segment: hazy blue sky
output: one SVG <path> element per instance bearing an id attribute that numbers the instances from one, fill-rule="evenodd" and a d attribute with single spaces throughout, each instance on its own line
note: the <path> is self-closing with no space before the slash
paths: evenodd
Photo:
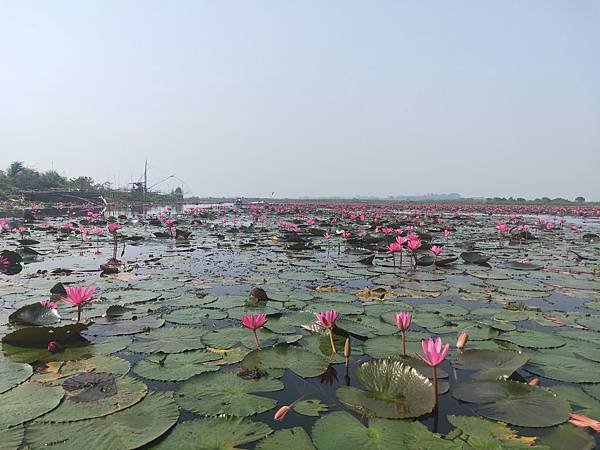
<path id="1" fill-rule="evenodd" d="M 432 1 L 146 1 L 53 1 L 0 0 L 0 167 L 17 158 L 43 171 L 52 167 L 71 176 L 86 174 L 100 180 L 127 182 L 142 175 L 144 157 L 149 158 L 151 182 L 173 173 L 186 182 L 185 190 L 201 195 L 340 195 L 374 195 L 458 192 L 467 196 L 577 196 L 600 200 L 600 0 Z"/>

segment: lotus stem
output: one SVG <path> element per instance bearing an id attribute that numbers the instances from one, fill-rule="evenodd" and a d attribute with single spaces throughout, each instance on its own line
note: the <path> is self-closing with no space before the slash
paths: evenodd
<path id="1" fill-rule="evenodd" d="M 402 348 L 403 356 L 406 357 L 406 332 L 404 331 L 402 331 Z"/>
<path id="2" fill-rule="evenodd" d="M 113 259 L 116 260 L 117 258 L 118 243 L 117 239 L 117 235 L 115 233 L 114 237 L 113 248 Z"/>
<path id="3" fill-rule="evenodd" d="M 329 338 L 332 351 L 333 354 L 337 353 L 334 342 L 333 337 L 333 333 L 332 329 L 329 329 Z"/>
<path id="4" fill-rule="evenodd" d="M 437 365 L 432 367 L 433 373 L 433 377 L 434 397 L 434 408 L 437 407 L 438 389 Z"/>
<path id="5" fill-rule="evenodd" d="M 81 318 L 81 313 L 82 305 L 80 304 L 78 305 L 77 306 L 77 323 L 79 323 Z"/>
<path id="6" fill-rule="evenodd" d="M 258 350 L 260 348 L 260 344 L 259 340 L 257 336 L 256 330 L 252 330 L 254 335 L 255 343 Z"/>

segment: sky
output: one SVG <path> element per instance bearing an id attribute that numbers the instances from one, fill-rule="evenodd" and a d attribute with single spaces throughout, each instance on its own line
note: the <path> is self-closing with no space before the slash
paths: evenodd
<path id="1" fill-rule="evenodd" d="M 99 182 L 125 183 L 139 179 L 148 158 L 150 185 L 174 173 L 177 177 L 155 187 L 167 190 L 181 184 L 186 193 L 204 196 L 304 196 L 405 195 L 454 191 L 466 196 L 554 197 L 600 199 L 600 2 L 595 0 L 354 1 L 350 0 L 194 1 L 106 0 L 0 1 L 0 168 L 17 159 L 40 170 L 54 169 L 69 176 L 87 175 Z"/>

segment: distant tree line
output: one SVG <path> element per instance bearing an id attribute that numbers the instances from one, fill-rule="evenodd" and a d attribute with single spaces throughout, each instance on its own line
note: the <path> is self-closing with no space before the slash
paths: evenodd
<path id="1" fill-rule="evenodd" d="M 72 178 L 68 178 L 59 174 L 57 171 L 53 170 L 42 172 L 25 166 L 24 162 L 16 161 L 11 163 L 5 171 L 0 170 L 0 197 L 5 199 L 19 194 L 23 191 L 34 190 L 63 189 L 73 189 L 86 191 L 100 189 L 101 185 L 96 184 L 91 177 L 83 176 Z"/>
<path id="2" fill-rule="evenodd" d="M 506 198 L 504 197 L 491 197 L 484 199 L 488 203 L 501 204 L 524 203 L 552 204 L 566 204 L 575 202 L 576 203 L 586 203 L 585 197 L 579 196 L 572 200 L 567 199 L 560 197 L 553 198 L 545 197 L 537 198 L 530 200 L 520 197 L 515 198 L 511 197 Z"/>
<path id="3" fill-rule="evenodd" d="M 0 170 L 0 200 L 19 197 L 23 191 L 50 190 L 54 189 L 61 190 L 101 191 L 107 199 L 116 200 L 137 200 L 140 194 L 135 192 L 125 192 L 121 190 L 111 190 L 105 185 L 96 183 L 93 178 L 86 176 L 80 176 L 73 178 L 66 177 L 53 170 L 42 172 L 26 166 L 22 161 L 14 161 L 4 170 Z M 183 200 L 183 193 L 181 188 L 177 187 L 170 195 L 166 195 L 154 192 L 146 194 L 146 201 Z"/>

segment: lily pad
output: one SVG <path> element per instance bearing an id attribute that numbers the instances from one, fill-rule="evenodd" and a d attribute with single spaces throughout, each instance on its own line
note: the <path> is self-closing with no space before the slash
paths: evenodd
<path id="1" fill-rule="evenodd" d="M 88 384 L 86 390 L 88 394 L 84 402 L 77 398 L 82 396 L 82 390 L 67 391 L 67 396 L 60 406 L 51 412 L 37 419 L 37 422 L 66 422 L 77 421 L 105 416 L 127 408 L 139 402 L 146 394 L 148 390 L 146 385 L 135 378 L 124 376 L 114 378 L 115 386 L 115 391 L 109 395 L 105 386 L 97 383 L 93 385 Z M 102 373 L 82 374 L 85 375 L 93 375 L 97 376 Z M 92 392 L 94 397 L 90 398 L 89 392 Z M 72 377 L 67 382 L 76 378 Z M 92 391 L 90 387 L 96 388 Z M 67 388 L 66 383 L 63 387 Z"/>
<path id="2" fill-rule="evenodd" d="M 370 450 L 381 450 L 400 449 L 413 450 L 432 449 L 441 450 L 448 449 L 457 450 L 462 448 L 454 443 L 443 439 L 438 435 L 430 432 L 426 426 L 416 421 L 405 421 L 371 418 L 368 422 L 368 426 L 363 425 L 359 420 L 346 412 L 332 412 L 317 420 L 312 430 L 313 442 L 318 450 L 347 450 L 351 449 Z M 343 438 L 340 440 L 340 434 L 332 430 L 343 430 Z"/>
<path id="3" fill-rule="evenodd" d="M 136 336 L 133 343 L 129 345 L 128 349 L 133 352 L 140 353 L 176 353 L 203 348 L 204 345 L 201 339 L 206 334 L 205 330 L 194 328 L 172 327 L 174 328 L 161 328 Z"/>
<path id="4" fill-rule="evenodd" d="M 549 352 L 537 352 L 533 357 L 527 370 L 537 375 L 556 380 L 580 383 L 589 383 L 600 382 L 600 365 L 592 361 L 572 356 L 559 354 L 548 351 Z"/>
<path id="5" fill-rule="evenodd" d="M 561 337 L 555 334 L 542 331 L 527 329 L 519 329 L 514 331 L 503 333 L 497 336 L 496 339 L 510 342 L 521 347 L 537 349 L 552 348 L 557 348 L 565 345 L 566 341 Z"/>
<path id="6" fill-rule="evenodd" d="M 0 430 L 0 450 L 12 450 L 20 448 L 24 435 L 24 427 L 20 426 L 15 427 L 3 430 Z"/>
<path id="7" fill-rule="evenodd" d="M 0 409 L 0 429 L 11 427 L 36 418 L 57 407 L 63 397 L 64 392 L 61 386 L 48 386 L 33 382 L 26 382 L 0 395 L 0 403 L 2 406 Z"/>
<path id="8" fill-rule="evenodd" d="M 473 349 L 468 349 L 458 354 L 456 358 L 451 362 L 456 369 L 479 370 L 471 378 L 478 380 L 490 380 L 505 379 L 509 377 L 518 369 L 527 363 L 531 357 L 531 354 L 526 353 L 495 350 Z"/>
<path id="9" fill-rule="evenodd" d="M 292 428 L 280 430 L 260 441 L 255 450 L 279 450 L 283 448 L 290 450 L 316 450 L 307 432 L 301 427 Z"/>
<path id="10" fill-rule="evenodd" d="M 452 392 L 452 396 L 461 401 L 471 403 L 476 413 L 488 418 L 505 422 L 512 425 L 535 428 L 540 427 L 547 427 L 563 423 L 567 420 L 570 412 L 569 404 L 544 388 L 514 381 L 470 381 L 457 385 Z"/>
<path id="11" fill-rule="evenodd" d="M 137 362 L 134 366 L 133 371 L 138 375 L 150 379 L 164 381 L 183 381 L 196 375 L 206 372 L 216 371 L 220 368 L 215 365 L 210 366 L 202 363 L 213 361 L 218 361 L 223 358 L 220 354 L 201 351 L 193 351 L 188 352 L 164 355 L 152 355 Z"/>
<path id="12" fill-rule="evenodd" d="M 182 308 L 167 315 L 165 318 L 168 322 L 179 324 L 198 324 L 207 319 L 218 320 L 227 318 L 228 316 L 227 312 L 213 309 L 203 308 Z"/>
<path id="13" fill-rule="evenodd" d="M 247 355 L 242 362 L 242 367 L 251 370 L 259 369 L 263 370 L 272 369 L 288 369 L 294 372 L 301 377 L 314 377 L 323 374 L 327 369 L 329 365 L 328 359 L 299 347 L 291 345 L 279 345 L 271 348 L 253 350 Z"/>
<path id="14" fill-rule="evenodd" d="M 309 416 L 318 417 L 322 413 L 328 411 L 328 407 L 321 402 L 320 400 L 316 399 L 310 399 L 306 400 L 301 400 L 294 403 L 292 407 L 294 411 L 302 415 Z"/>
<path id="15" fill-rule="evenodd" d="M 261 378 L 254 380 L 248 380 L 241 378 L 234 373 L 207 372 L 193 377 L 183 383 L 178 389 L 175 396 L 176 400 L 181 407 L 195 413 L 210 416 L 225 414 L 243 417 L 263 412 L 274 408 L 276 401 L 269 398 L 253 395 L 256 393 L 277 391 L 283 389 L 283 383 L 275 379 Z"/>
<path id="16" fill-rule="evenodd" d="M 1 394 L 27 380 L 32 375 L 33 371 L 32 367 L 28 364 L 5 361 L 0 361 L 0 394 Z"/>
<path id="17" fill-rule="evenodd" d="M 256 441 L 272 433 L 271 428 L 262 422 L 250 421 L 246 419 L 233 417 L 217 417 L 215 418 L 203 418 L 178 424 L 168 436 L 152 449 L 156 450 L 169 450 L 173 449 L 182 450 L 236 450 L 239 446 Z"/>
<path id="18" fill-rule="evenodd" d="M 27 442 L 31 449 L 39 449 L 50 448 L 60 450 L 77 450 L 83 448 L 88 448 L 96 450 L 112 450 L 116 449 L 125 450 L 138 448 L 156 439 L 175 425 L 179 416 L 177 405 L 169 394 L 155 392 L 149 394 L 140 402 L 135 405 L 107 416 L 75 422 L 53 423 L 35 423 L 29 426 L 27 433 Z"/>
<path id="19" fill-rule="evenodd" d="M 418 417 L 432 411 L 434 406 L 433 387 L 428 378 L 409 366 L 397 361 L 389 359 L 381 359 L 366 362 L 360 365 L 354 373 L 364 390 L 349 386 L 340 387 L 336 393 L 339 400 L 347 406 L 368 417 L 403 418 Z"/>
<path id="20" fill-rule="evenodd" d="M 41 326 L 54 324 L 60 321 L 60 316 L 56 309 L 43 306 L 41 303 L 37 302 L 33 304 L 23 306 L 9 316 L 9 322 L 14 324 L 25 325 L 30 325 Z"/>

